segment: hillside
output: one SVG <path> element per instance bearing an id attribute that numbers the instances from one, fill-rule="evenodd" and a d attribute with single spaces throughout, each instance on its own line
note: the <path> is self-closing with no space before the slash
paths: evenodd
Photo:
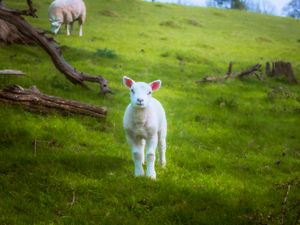
<path id="1" fill-rule="evenodd" d="M 38 47 L 15 45 L 8 46 L 0 45 L 0 69 L 17 69 L 26 72 L 26 77 L 0 76 L 0 88 L 13 84 L 29 87 L 34 84 L 45 93 L 96 105 L 108 107 L 107 119 L 99 120 L 87 117 L 33 114 L 20 108 L 0 104 L 0 224 L 280 224 L 283 216 L 286 224 L 296 224 L 299 219 L 300 179 L 300 96 L 299 85 L 290 85 L 282 78 L 258 80 L 254 77 L 248 77 L 241 81 L 232 79 L 220 84 L 195 84 L 206 75 L 225 75 L 229 61 L 234 61 L 233 70 L 237 72 L 257 63 L 279 60 L 292 62 L 296 76 L 300 81 L 300 22 L 295 20 L 256 14 L 241 11 L 177 6 L 131 0 L 85 0 L 88 14 L 83 37 L 78 37 L 77 23 L 72 36 L 66 37 L 64 28 L 55 38 L 61 44 L 65 59 L 80 71 L 95 75 L 102 74 L 116 94 L 104 97 L 98 95 L 99 87 L 89 83 L 90 91 L 72 84 L 55 69 L 48 56 Z M 123 74 L 136 80 L 149 82 L 156 79 L 162 79 L 162 88 L 153 95 L 163 104 L 167 114 L 168 126 L 167 151 L 167 167 L 163 169 L 157 166 L 157 181 L 144 178 L 134 179 L 130 150 L 126 142 L 122 126 L 123 113 L 129 101 L 129 93 L 122 83 Z M 50 0 L 33 1 L 38 10 L 39 19 L 25 18 L 37 27 L 50 30 L 47 11 Z M 5 1 L 9 7 L 20 8 L 27 7 L 24 0 Z M 282 207 L 290 183 L 287 202 Z M 35 155 L 33 141 L 37 141 Z"/>

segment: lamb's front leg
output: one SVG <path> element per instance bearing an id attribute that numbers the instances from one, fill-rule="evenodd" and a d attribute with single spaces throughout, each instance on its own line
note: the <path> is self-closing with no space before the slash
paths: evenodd
<path id="1" fill-rule="evenodd" d="M 157 134 L 155 134 L 152 136 L 147 140 L 146 141 L 146 145 L 147 147 L 146 152 L 147 170 L 146 175 L 151 178 L 154 179 L 156 179 L 155 164 L 155 152 L 158 142 L 158 138 Z"/>
<path id="2" fill-rule="evenodd" d="M 138 140 L 140 141 L 135 140 L 132 138 L 127 133 L 126 137 L 127 141 L 131 147 L 132 152 L 132 156 L 134 163 L 135 171 L 134 169 L 134 174 L 136 177 L 145 175 L 144 174 L 143 166 L 144 158 L 144 145 L 143 140 Z"/>

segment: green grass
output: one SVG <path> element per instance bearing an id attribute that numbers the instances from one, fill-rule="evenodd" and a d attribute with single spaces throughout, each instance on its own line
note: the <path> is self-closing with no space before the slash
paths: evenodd
<path id="1" fill-rule="evenodd" d="M 110 87 L 115 91 L 115 96 L 98 96 L 99 88 L 96 84 L 89 84 L 91 91 L 73 85 L 55 69 L 48 56 L 38 47 L 14 45 L 8 46 L 0 45 L 0 69 L 19 69 L 28 74 L 24 77 L 0 76 L 1 89 L 10 84 L 18 84 L 24 87 L 35 85 L 45 93 L 96 105 L 108 106 L 108 118 L 101 120 L 79 116 L 41 115 L 28 112 L 16 107 L 1 104 L 0 111 L 0 224 L 214 224 L 281 224 L 281 205 L 287 190 L 287 184 L 292 183 L 286 205 L 285 224 L 297 224 L 296 220 L 299 216 L 300 184 L 300 85 L 290 85 L 283 79 L 269 79 L 260 82 L 254 77 L 247 77 L 243 81 L 231 80 L 221 84 L 198 84 L 194 82 L 209 74 L 223 76 L 230 61 L 234 62 L 233 70 L 238 71 L 251 65 L 268 61 L 282 60 L 291 62 L 298 80 L 300 80 L 300 22 L 295 20 L 231 10 L 208 9 L 148 3 L 132 0 L 125 1 L 117 0 L 98 1 L 86 0 L 88 15 L 83 38 L 78 37 L 78 26 L 71 37 L 67 37 L 64 31 L 55 37 L 63 48 L 64 58 L 78 70 L 94 75 L 101 74 L 109 80 Z M 167 169 L 157 168 L 157 181 L 152 181 L 146 178 L 134 178 L 130 150 L 126 142 L 122 126 L 122 118 L 126 106 L 129 102 L 128 91 L 122 84 L 123 74 L 141 81 L 163 80 L 163 87 L 154 95 L 164 106 L 168 118 Z M 48 30 L 47 8 L 50 0 L 33 1 L 38 9 L 39 19 L 26 18 L 36 26 Z M 25 8 L 24 0 L 7 2 L 10 7 Z M 34 153 L 34 140 L 38 140 Z"/>

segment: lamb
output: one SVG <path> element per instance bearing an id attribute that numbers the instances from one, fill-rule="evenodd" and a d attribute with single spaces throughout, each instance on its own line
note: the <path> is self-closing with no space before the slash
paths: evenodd
<path id="1" fill-rule="evenodd" d="M 57 34 L 60 29 L 61 25 L 64 24 L 66 25 L 67 35 L 69 36 L 71 32 L 70 33 L 70 28 L 72 32 L 74 21 L 78 20 L 80 27 L 79 36 L 82 36 L 83 32 L 83 23 L 85 22 L 86 16 L 86 8 L 84 3 L 83 0 L 54 0 L 49 7 L 48 16 L 49 16 L 49 20 L 51 24 L 51 31 L 55 34 Z"/>
<path id="2" fill-rule="evenodd" d="M 136 82 L 128 77 L 124 76 L 123 81 L 124 85 L 130 89 L 130 94 L 131 102 L 127 107 L 124 115 L 123 124 L 127 141 L 131 147 L 133 161 L 135 169 L 134 173 L 136 177 L 144 175 L 143 165 L 144 163 L 144 148 L 146 144 L 146 161 L 147 165 L 146 176 L 152 179 L 156 179 L 155 164 L 155 151 L 158 146 L 159 164 L 164 168 L 166 164 L 166 148 L 167 122 L 165 112 L 159 101 L 152 97 L 152 92 L 158 90 L 161 85 L 161 81 L 157 80 L 150 83 L 140 82 Z"/>

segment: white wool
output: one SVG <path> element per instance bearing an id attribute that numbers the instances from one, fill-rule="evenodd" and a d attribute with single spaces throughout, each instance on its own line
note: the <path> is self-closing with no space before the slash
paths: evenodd
<path id="1" fill-rule="evenodd" d="M 127 107 L 124 115 L 124 119 L 123 123 L 127 141 L 131 147 L 133 159 L 135 167 L 135 176 L 143 176 L 144 174 L 143 166 L 144 160 L 144 149 L 146 145 L 146 156 L 147 168 L 146 175 L 155 180 L 156 174 L 154 165 L 155 163 L 155 151 L 158 146 L 159 163 L 164 167 L 166 164 L 166 157 L 165 159 L 166 146 L 167 124 L 165 112 L 159 101 L 152 97 L 152 91 L 159 89 L 161 82 L 159 81 L 155 81 L 149 84 L 142 82 L 135 82 L 127 77 L 123 77 L 123 82 L 131 90 L 131 102 Z"/>
<path id="2" fill-rule="evenodd" d="M 51 28 L 52 32 L 56 33 L 59 31 L 61 24 L 65 24 L 67 28 L 67 34 L 70 35 L 70 27 L 72 31 L 72 25 L 77 19 L 80 25 L 80 30 L 79 35 L 82 36 L 82 26 L 85 21 L 86 17 L 86 8 L 84 3 L 83 0 L 54 0 L 49 7 L 48 15 L 52 27 Z"/>

